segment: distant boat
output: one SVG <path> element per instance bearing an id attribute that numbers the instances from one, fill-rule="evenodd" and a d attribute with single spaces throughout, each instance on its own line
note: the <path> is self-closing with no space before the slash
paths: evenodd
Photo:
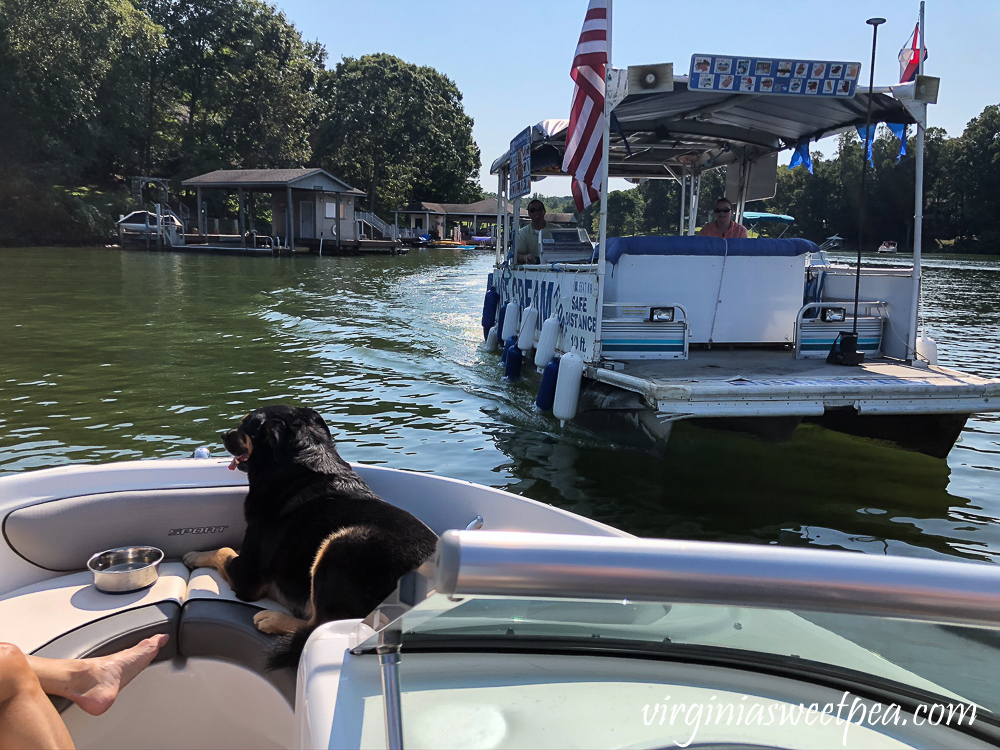
<path id="1" fill-rule="evenodd" d="M 888 240 L 883 242 L 881 246 L 877 250 L 878 253 L 897 253 L 898 251 L 897 242 Z"/>
<path id="2" fill-rule="evenodd" d="M 157 226 L 157 217 L 154 213 L 144 210 L 139 210 L 122 217 L 118 222 L 118 227 L 125 231 L 145 234 L 146 233 L 156 234 Z M 161 221 L 167 224 L 172 224 L 179 229 L 181 228 L 181 221 L 171 214 L 166 214 L 161 217 Z"/>

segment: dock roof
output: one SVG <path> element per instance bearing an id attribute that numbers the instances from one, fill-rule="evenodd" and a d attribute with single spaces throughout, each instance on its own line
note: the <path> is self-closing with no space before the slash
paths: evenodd
<path id="1" fill-rule="evenodd" d="M 478 202 L 466 204 L 456 204 L 429 202 L 424 201 L 414 203 L 395 209 L 392 213 L 445 215 L 452 216 L 470 216 L 475 215 L 484 216 L 497 215 L 497 198 L 488 198 Z M 545 217 L 546 221 L 559 224 L 568 224 L 575 221 L 575 215 L 571 213 L 546 213 Z M 527 209 L 523 206 L 520 210 L 520 218 L 524 219 L 528 218 Z M 513 202 L 507 201 L 507 214 L 513 214 Z"/>
<path id="2" fill-rule="evenodd" d="M 477 202 L 464 204 L 442 203 L 423 201 L 412 203 L 394 210 L 393 213 L 425 213 L 445 215 L 496 215 L 498 208 L 498 198 L 487 198 Z M 513 203 L 508 201 L 508 213 L 513 212 Z"/>
<path id="3" fill-rule="evenodd" d="M 218 170 L 184 180 L 181 184 L 186 187 L 217 188 L 270 188 L 290 187 L 298 189 L 365 195 L 342 180 L 319 168 L 296 168 L 294 169 L 240 169 Z"/>

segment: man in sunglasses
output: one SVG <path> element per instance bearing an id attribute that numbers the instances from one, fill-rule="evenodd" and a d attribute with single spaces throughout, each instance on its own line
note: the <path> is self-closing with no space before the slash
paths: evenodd
<path id="1" fill-rule="evenodd" d="M 519 229 L 515 236 L 515 251 L 518 264 L 536 264 L 540 263 L 539 246 L 539 232 L 547 226 L 545 219 L 545 205 L 539 200 L 535 199 L 528 203 L 527 210 L 530 220 L 529 224 Z"/>
<path id="2" fill-rule="evenodd" d="M 716 201 L 714 207 L 714 221 L 708 223 L 701 228 L 699 235 L 717 237 L 726 239 L 739 238 L 748 238 L 747 229 L 732 220 L 733 212 L 731 201 L 723 197 Z"/>

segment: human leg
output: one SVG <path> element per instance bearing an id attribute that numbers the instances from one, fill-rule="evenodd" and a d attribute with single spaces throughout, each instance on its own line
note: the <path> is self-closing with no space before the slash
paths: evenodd
<path id="1" fill-rule="evenodd" d="M 20 748 L 73 748 L 73 742 L 63 722 L 45 693 L 26 656 L 15 646 L 5 643 L 0 645 L 0 750 Z"/>
<path id="2" fill-rule="evenodd" d="M 45 693 L 70 699 L 86 712 L 96 716 L 106 712 L 114 702 L 119 692 L 151 662 L 168 639 L 168 635 L 160 634 L 144 640 L 134 647 L 105 656 L 82 659 L 50 659 L 30 656 L 26 657 L 28 663 Z"/>

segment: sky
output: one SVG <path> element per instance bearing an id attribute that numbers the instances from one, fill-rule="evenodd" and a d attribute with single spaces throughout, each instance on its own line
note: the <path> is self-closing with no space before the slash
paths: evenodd
<path id="1" fill-rule="evenodd" d="M 385 51 L 414 64 L 431 66 L 454 80 L 463 95 L 466 112 L 474 119 L 474 136 L 483 156 L 480 180 L 484 190 L 497 191 L 497 178 L 489 174 L 490 163 L 507 150 L 510 140 L 524 128 L 546 118 L 568 118 L 572 89 L 569 71 L 588 0 L 509 0 L 500 3 L 477 0 L 272 0 L 307 40 L 318 40 L 327 48 L 330 68 L 341 58 Z M 913 30 L 918 14 L 919 0 L 839 0 L 835 3 L 763 0 L 752 3 L 673 2 L 669 0 L 613 0 L 612 57 L 613 67 L 672 62 L 676 73 L 687 73 L 692 53 L 857 61 L 863 62 L 861 80 L 867 83 L 873 33 L 865 20 L 876 15 L 888 19 L 879 29 L 874 84 L 887 85 L 898 81 L 898 53 Z M 959 136 L 968 122 L 990 104 L 1000 104 L 1000 77 L 994 69 L 996 28 L 1000 27 L 1000 0 L 926 0 L 926 74 L 942 78 L 938 104 L 929 108 L 929 125 L 945 128 L 950 136 Z M 569 195 L 569 178 L 552 177 L 535 183 L 535 190 L 545 195 Z M 815 143 L 811 150 L 832 153 L 833 141 Z M 611 180 L 611 190 L 629 186 L 622 180 Z"/>

